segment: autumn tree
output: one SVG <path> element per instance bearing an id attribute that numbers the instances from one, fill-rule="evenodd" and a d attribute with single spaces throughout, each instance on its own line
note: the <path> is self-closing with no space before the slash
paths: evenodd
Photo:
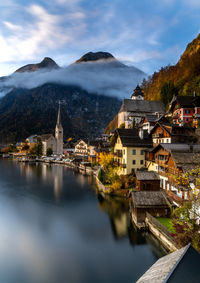
<path id="1" fill-rule="evenodd" d="M 191 200 L 187 201 L 180 207 L 176 208 L 173 214 L 173 223 L 176 233 L 174 237 L 176 241 L 179 245 L 183 246 L 191 242 L 194 247 L 200 252 L 200 226 L 199 228 L 200 220 L 200 209 L 199 211 L 200 203 L 200 197 L 199 199 L 200 191 L 200 167 L 196 167 L 177 179 L 179 184 L 191 191 Z"/>
<path id="2" fill-rule="evenodd" d="M 165 82 L 162 87 L 161 89 L 160 96 L 161 100 L 164 104 L 165 106 L 169 104 L 172 99 L 174 95 L 177 95 L 177 90 L 172 82 Z"/>

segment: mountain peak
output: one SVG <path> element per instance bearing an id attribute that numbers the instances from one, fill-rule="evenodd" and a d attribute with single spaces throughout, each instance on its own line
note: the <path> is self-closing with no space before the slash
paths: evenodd
<path id="1" fill-rule="evenodd" d="M 102 60 L 116 60 L 114 56 L 111 54 L 107 52 L 103 52 L 102 51 L 98 52 L 89 52 L 84 55 L 74 63 L 88 62 Z"/>
<path id="2" fill-rule="evenodd" d="M 47 68 L 50 69 L 54 69 L 59 68 L 59 67 L 54 60 L 49 57 L 45 57 L 40 63 L 33 64 L 29 64 L 22 67 L 16 70 L 15 72 L 30 72 L 35 71 L 39 69 Z"/>

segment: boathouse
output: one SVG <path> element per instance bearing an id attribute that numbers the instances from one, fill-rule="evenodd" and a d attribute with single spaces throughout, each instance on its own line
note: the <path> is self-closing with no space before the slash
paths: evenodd
<path id="1" fill-rule="evenodd" d="M 165 217 L 170 215 L 170 207 L 171 203 L 164 191 L 134 191 L 133 193 L 132 191 L 131 206 L 131 210 L 132 218 L 137 227 L 141 228 L 141 227 L 145 226 L 145 224 L 146 212 L 150 213 L 152 216 L 159 217 Z"/>
<path id="2" fill-rule="evenodd" d="M 136 191 L 159 191 L 160 189 L 160 179 L 158 173 L 153 171 L 141 171 L 137 170 L 136 173 Z"/>

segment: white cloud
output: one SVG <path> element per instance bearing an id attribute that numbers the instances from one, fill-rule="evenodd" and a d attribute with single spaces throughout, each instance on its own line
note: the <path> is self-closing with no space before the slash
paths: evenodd
<path id="1" fill-rule="evenodd" d="M 84 14 L 80 12 L 71 12 L 66 15 L 68 21 L 72 21 L 73 25 L 69 27 L 63 26 L 63 21 L 65 17 L 60 16 L 48 13 L 44 8 L 38 5 L 34 4 L 24 8 L 24 13 L 27 13 L 29 16 L 29 22 L 26 22 L 20 25 L 9 21 L 3 21 L 4 25 L 7 30 L 7 34 L 0 33 L 0 45 L 1 47 L 0 62 L 5 62 L 13 60 L 17 58 L 21 60 L 33 60 L 38 55 L 45 52 L 56 48 L 61 48 L 65 44 L 72 41 L 76 35 L 84 29 L 84 25 L 79 22 L 84 18 Z M 80 24 L 77 27 L 76 23 Z"/>

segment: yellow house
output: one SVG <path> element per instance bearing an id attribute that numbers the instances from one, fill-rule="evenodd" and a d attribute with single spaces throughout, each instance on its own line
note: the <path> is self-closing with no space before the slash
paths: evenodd
<path id="1" fill-rule="evenodd" d="M 114 151 L 114 155 L 115 165 L 120 167 L 118 174 L 121 175 L 126 175 L 135 172 L 136 170 L 141 168 L 145 166 L 145 150 L 152 147 L 152 143 L 151 139 L 143 137 L 145 138 L 142 139 L 140 138 L 136 129 L 116 129 L 113 141 Z"/>

